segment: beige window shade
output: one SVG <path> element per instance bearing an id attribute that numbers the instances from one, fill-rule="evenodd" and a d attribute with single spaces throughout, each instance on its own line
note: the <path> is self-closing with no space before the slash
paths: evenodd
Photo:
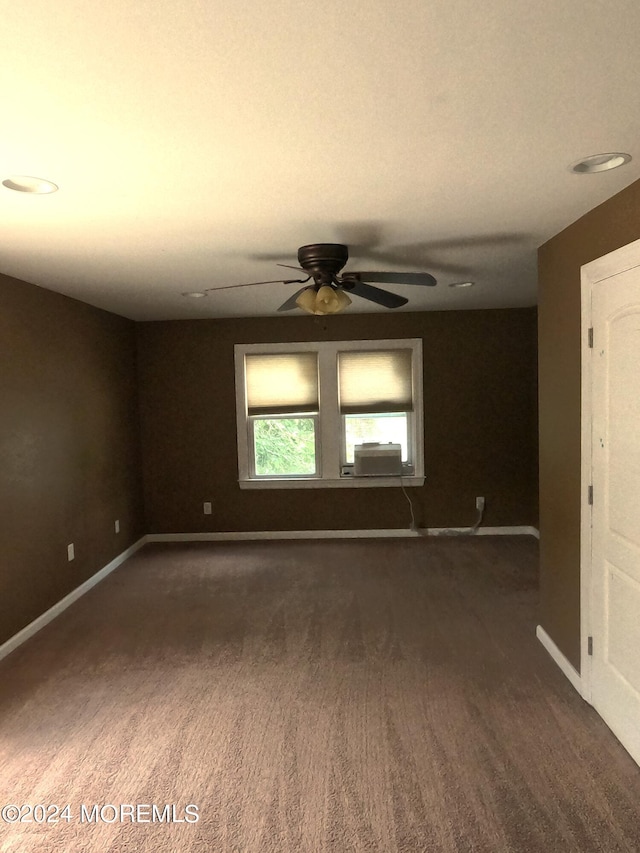
<path id="1" fill-rule="evenodd" d="M 345 414 L 409 411 L 413 410 L 412 385 L 412 352 L 409 348 L 385 351 L 346 351 L 338 353 L 340 413 Z"/>
<path id="2" fill-rule="evenodd" d="M 318 381 L 317 354 L 312 352 L 277 354 L 248 354 L 245 358 L 245 366 L 248 415 L 273 414 L 288 414 L 318 411 Z"/>

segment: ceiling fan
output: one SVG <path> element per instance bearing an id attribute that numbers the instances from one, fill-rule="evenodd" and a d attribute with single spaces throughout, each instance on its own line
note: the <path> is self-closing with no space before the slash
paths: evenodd
<path id="1" fill-rule="evenodd" d="M 274 283 L 294 284 L 299 283 L 305 285 L 287 299 L 277 310 L 281 312 L 299 308 L 313 314 L 328 314 L 337 313 L 351 304 L 351 294 L 388 308 L 397 308 L 408 303 L 406 298 L 371 285 L 371 282 L 379 283 L 430 286 L 436 286 L 436 280 L 430 273 L 394 272 L 341 272 L 349 257 L 348 247 L 343 244 L 319 243 L 304 246 L 298 249 L 298 267 L 281 264 L 276 265 L 297 270 L 307 275 L 304 279 L 283 279 L 211 288 L 206 292 Z"/>

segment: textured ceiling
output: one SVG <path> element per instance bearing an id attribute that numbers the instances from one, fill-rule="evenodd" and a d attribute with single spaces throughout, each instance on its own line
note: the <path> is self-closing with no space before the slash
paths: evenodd
<path id="1" fill-rule="evenodd" d="M 270 315 L 294 287 L 278 284 L 224 291 L 196 301 L 183 298 L 181 292 L 279 277 L 276 260 L 295 264 L 297 247 L 310 242 L 347 242 L 352 250 L 348 269 L 431 271 L 440 282 L 437 288 L 388 287 L 411 300 L 404 310 L 525 306 L 536 302 L 536 247 L 587 211 L 640 177 L 640 4 L 635 0 L 493 0 L 326 1 L 317 3 L 284 0 L 239 4 L 226 0 L 111 0 L 107 4 L 73 0 L 31 0 L 5 5 L 2 25 L 0 179 L 21 173 L 49 179 L 61 187 L 55 195 L 35 196 L 0 188 L 0 271 L 136 319 Z M 620 169 L 593 175 L 574 175 L 568 166 L 589 154 L 628 151 L 634 161 Z M 350 312 L 387 310 L 355 298 Z M 471 277 L 476 287 L 457 291 L 447 284 Z"/>

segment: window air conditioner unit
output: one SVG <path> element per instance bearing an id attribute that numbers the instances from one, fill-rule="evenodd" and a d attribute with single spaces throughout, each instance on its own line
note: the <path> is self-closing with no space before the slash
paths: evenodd
<path id="1" fill-rule="evenodd" d="M 376 442 L 369 442 L 354 446 L 354 476 L 358 477 L 367 476 L 399 476 L 403 474 L 401 452 L 401 445 L 392 443 L 383 444 Z"/>

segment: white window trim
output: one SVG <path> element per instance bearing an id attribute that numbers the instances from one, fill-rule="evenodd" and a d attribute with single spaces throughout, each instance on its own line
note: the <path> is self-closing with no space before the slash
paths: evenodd
<path id="1" fill-rule="evenodd" d="M 236 413 L 239 484 L 241 489 L 289 488 L 358 488 L 412 486 L 421 486 L 424 482 L 424 448 L 422 342 L 420 338 L 392 339 L 281 343 L 239 344 L 234 345 L 235 363 Z M 408 419 L 409 446 L 413 449 L 413 473 L 400 477 L 359 477 L 341 476 L 342 438 L 341 416 L 338 409 L 338 380 L 335 355 L 339 351 L 384 350 L 400 348 L 412 349 L 412 389 L 414 408 Z M 318 352 L 318 361 L 320 396 L 320 414 L 318 418 L 318 469 L 323 475 L 312 477 L 292 477 L 256 478 L 251 476 L 251 457 L 249 449 L 250 432 L 246 401 L 245 358 L 247 354 L 273 354 L 306 351 Z"/>

